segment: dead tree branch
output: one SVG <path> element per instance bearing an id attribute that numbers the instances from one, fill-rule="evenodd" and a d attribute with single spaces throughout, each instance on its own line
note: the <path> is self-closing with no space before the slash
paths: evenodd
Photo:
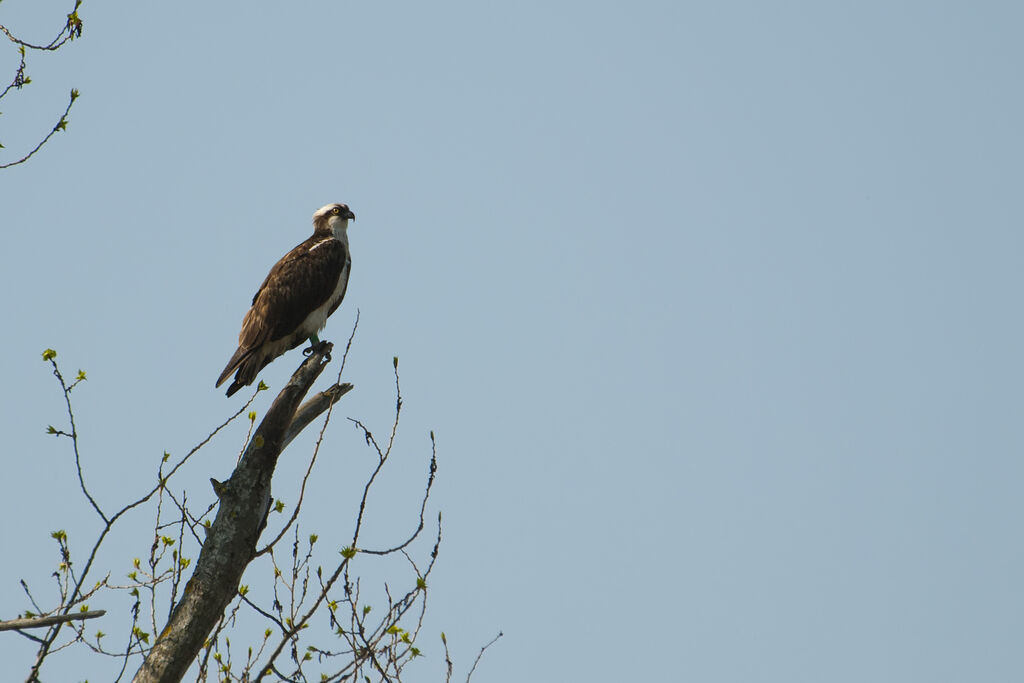
<path id="1" fill-rule="evenodd" d="M 316 348 L 278 395 L 250 441 L 231 478 L 216 489 L 219 500 L 219 509 L 202 548 L 194 572 L 168 622 L 134 679 L 136 683 L 176 682 L 181 680 L 232 599 L 237 596 L 240 580 L 251 559 L 271 501 L 271 481 L 274 470 L 301 401 L 326 364 L 332 345 L 325 342 Z"/>
<path id="2" fill-rule="evenodd" d="M 353 389 L 353 385 L 349 383 L 336 384 L 326 390 L 315 395 L 300 406 L 286 432 L 283 441 L 282 450 L 287 447 L 296 436 L 311 422 L 324 412 L 341 397 Z"/>

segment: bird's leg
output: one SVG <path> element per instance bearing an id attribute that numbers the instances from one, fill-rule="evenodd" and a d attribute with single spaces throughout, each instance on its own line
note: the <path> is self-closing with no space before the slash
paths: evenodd
<path id="1" fill-rule="evenodd" d="M 330 342 L 320 340 L 316 334 L 312 334 L 309 338 L 311 346 L 303 350 L 303 354 L 307 357 L 325 345 L 329 345 Z M 324 360 L 328 362 L 331 360 L 331 355 L 329 351 L 324 353 Z"/>
<path id="2" fill-rule="evenodd" d="M 315 350 L 317 346 L 319 346 L 321 342 L 318 337 L 318 335 L 314 333 L 307 339 L 310 343 L 309 347 L 303 350 L 303 355 L 308 356 L 312 354 Z"/>

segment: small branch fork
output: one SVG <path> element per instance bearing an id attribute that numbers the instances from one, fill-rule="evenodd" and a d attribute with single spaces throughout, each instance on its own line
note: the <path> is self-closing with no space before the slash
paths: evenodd
<path id="1" fill-rule="evenodd" d="M 315 447 L 306 472 L 303 477 L 298 498 L 290 518 L 274 538 L 255 554 L 257 558 L 271 551 L 297 520 L 303 504 L 306 487 L 319 453 L 327 427 L 330 422 L 334 404 L 354 387 L 350 384 L 340 382 L 355 335 L 358 328 L 360 314 L 357 308 L 355 321 L 343 354 L 335 385 L 316 395 L 299 408 L 285 436 L 283 450 L 304 427 L 326 410 L 326 417 L 318 435 Z"/>

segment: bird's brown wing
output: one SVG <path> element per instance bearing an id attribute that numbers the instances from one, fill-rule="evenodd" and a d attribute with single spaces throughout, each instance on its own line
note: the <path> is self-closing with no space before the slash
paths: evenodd
<path id="1" fill-rule="evenodd" d="M 311 239 L 291 251 L 273 267 L 253 299 L 253 305 L 244 318 L 239 338 L 239 348 L 253 348 L 268 341 L 275 341 L 293 333 L 310 314 L 325 302 L 336 289 L 338 275 L 343 269 L 348 256 L 346 246 L 337 239 L 323 238 Z"/>
<path id="2" fill-rule="evenodd" d="M 220 386 L 234 371 L 245 363 L 263 344 L 281 339 L 293 333 L 312 312 L 328 300 L 336 287 L 338 274 L 344 270 L 349 256 L 345 244 L 335 239 L 313 236 L 294 248 L 275 264 L 253 298 L 253 303 L 243 320 L 239 338 L 239 346 L 218 379 L 216 386 Z"/>

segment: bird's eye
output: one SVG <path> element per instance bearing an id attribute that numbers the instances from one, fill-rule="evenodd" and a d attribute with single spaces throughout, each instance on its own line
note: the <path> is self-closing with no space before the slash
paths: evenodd
<path id="1" fill-rule="evenodd" d="M 339 207 L 335 206 L 336 207 L 332 208 L 331 212 L 333 215 L 337 215 L 341 212 L 340 211 Z"/>

